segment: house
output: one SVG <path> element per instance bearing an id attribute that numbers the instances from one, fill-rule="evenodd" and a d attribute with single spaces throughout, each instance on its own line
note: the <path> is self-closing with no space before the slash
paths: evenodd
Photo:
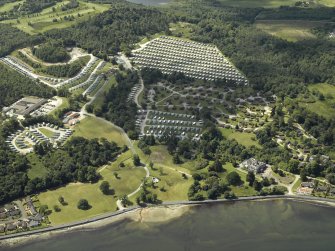
<path id="1" fill-rule="evenodd" d="M 17 227 L 23 229 L 27 229 L 28 225 L 29 224 L 25 221 L 21 221 L 21 220 L 17 222 L 16 223 Z"/>
<path id="2" fill-rule="evenodd" d="M 318 185 L 318 187 L 316 189 L 317 192 L 326 192 L 327 190 L 327 186 L 322 185 Z"/>
<path id="3" fill-rule="evenodd" d="M 33 203 L 30 197 L 29 196 L 26 198 L 27 206 L 29 209 L 32 215 L 38 214 L 37 213 L 37 212 L 34 205 L 33 204 Z"/>
<path id="4" fill-rule="evenodd" d="M 251 172 L 258 173 L 263 173 L 266 168 L 266 164 L 263 162 L 259 161 L 254 158 L 250 158 L 242 162 L 239 166 L 240 168 Z"/>
<path id="5" fill-rule="evenodd" d="M 302 195 L 309 195 L 313 192 L 313 188 L 306 187 L 302 187 L 300 186 L 297 190 L 297 194 Z"/>
<path id="6" fill-rule="evenodd" d="M 10 216 L 16 216 L 21 214 L 21 213 L 20 209 L 17 208 L 8 212 L 6 213 Z"/>
<path id="7" fill-rule="evenodd" d="M 301 185 L 301 187 L 313 188 L 314 187 L 314 183 L 312 182 L 302 182 Z"/>
<path id="8" fill-rule="evenodd" d="M 8 223 L 6 226 L 6 230 L 8 231 L 12 231 L 16 230 L 17 226 L 13 223 Z"/>
<path id="9" fill-rule="evenodd" d="M 7 204 L 9 205 L 5 205 L 5 209 L 6 211 L 7 217 L 9 216 L 13 216 L 20 215 L 21 213 L 20 209 L 14 204 Z"/>
<path id="10" fill-rule="evenodd" d="M 30 227 L 35 227 L 40 225 L 40 222 L 35 220 L 30 220 L 28 224 L 28 227 L 32 228 Z"/>

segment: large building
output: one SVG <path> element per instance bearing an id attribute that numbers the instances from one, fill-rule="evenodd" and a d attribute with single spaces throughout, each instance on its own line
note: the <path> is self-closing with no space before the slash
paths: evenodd
<path id="1" fill-rule="evenodd" d="M 239 166 L 241 168 L 250 172 L 259 173 L 264 172 L 264 171 L 266 168 L 266 164 L 263 162 L 259 161 L 254 158 L 250 158 L 242 162 Z"/>
<path id="2" fill-rule="evenodd" d="M 19 119 L 25 119 L 23 118 L 39 108 L 40 107 L 48 101 L 46 99 L 30 96 L 29 97 L 25 97 L 19 100 L 10 106 L 8 107 L 4 107 L 3 109 L 3 113 L 8 116 L 12 117 L 16 117 Z"/>

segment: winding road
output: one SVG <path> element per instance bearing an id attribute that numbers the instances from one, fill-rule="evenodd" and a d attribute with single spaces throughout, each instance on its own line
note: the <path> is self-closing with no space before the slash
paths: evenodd
<path id="1" fill-rule="evenodd" d="M 126 140 L 128 148 L 132 151 L 133 154 L 137 154 L 136 150 L 131 140 L 128 136 L 126 132 L 122 128 L 107 120 L 101 117 L 99 117 L 92 113 L 88 113 L 86 110 L 87 105 L 88 105 L 92 104 L 97 97 L 102 91 L 106 83 L 107 82 L 105 82 L 96 93 L 94 96 L 90 97 L 90 100 L 82 107 L 80 112 L 81 116 L 91 116 L 97 119 L 109 124 L 118 130 L 119 130 L 122 135 Z M 140 191 L 144 183 L 144 181 L 143 181 L 136 190 L 127 195 L 128 198 L 133 196 Z M 117 207 L 121 210 L 125 210 L 125 206 L 124 208 L 120 199 L 118 199 L 117 202 Z M 145 179 L 146 178 L 150 177 L 150 172 L 146 165 L 143 166 L 143 167 L 146 173 Z M 142 83 L 143 85 L 143 80 Z"/>

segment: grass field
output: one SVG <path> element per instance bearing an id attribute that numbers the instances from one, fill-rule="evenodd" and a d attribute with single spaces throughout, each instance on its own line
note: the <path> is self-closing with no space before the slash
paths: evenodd
<path id="1" fill-rule="evenodd" d="M 316 36 L 312 33 L 311 29 L 325 24 L 321 22 L 305 21 L 296 21 L 292 20 L 288 21 L 282 20 L 276 21 L 278 20 L 266 20 L 264 21 L 258 21 L 255 23 L 256 27 L 274 36 L 276 36 L 291 42 L 295 42 L 301 40 L 315 38 Z"/>
<path id="2" fill-rule="evenodd" d="M 168 152 L 166 146 L 160 145 L 153 146 L 150 148 L 152 152 L 150 156 L 144 155 L 142 151 L 134 145 L 136 148 L 142 163 L 149 165 L 151 160 L 154 164 L 153 170 L 149 168 L 151 176 L 150 178 L 155 177 L 161 180 L 156 184 L 157 188 L 150 190 L 158 195 L 158 199 L 166 201 L 181 200 L 187 200 L 188 198 L 187 194 L 190 186 L 193 182 L 193 178 L 184 179 L 181 172 L 190 173 L 185 164 L 179 165 L 173 164 L 172 157 Z M 165 191 L 159 190 L 164 187 Z"/>
<path id="3" fill-rule="evenodd" d="M 98 138 L 106 138 L 107 140 L 116 142 L 118 145 L 122 146 L 126 144 L 125 138 L 124 137 L 119 130 L 107 122 L 97 118 L 93 117 L 86 117 L 85 119 L 81 120 L 79 124 L 76 125 L 75 130 L 73 136 L 79 136 L 84 137 L 89 139 Z"/>
<path id="4" fill-rule="evenodd" d="M 330 119 L 335 117 L 335 86 L 328 84 L 323 83 L 319 84 L 309 85 L 308 87 L 310 91 L 317 91 L 321 93 L 325 96 L 325 100 L 320 100 L 316 99 L 316 101 L 307 103 L 308 102 L 300 102 L 299 104 L 304 107 L 305 107 L 312 112 L 316 113 L 326 118 Z"/>
<path id="5" fill-rule="evenodd" d="M 28 177 L 29 179 L 33 179 L 38 177 L 41 178 L 45 176 L 48 172 L 48 171 L 43 164 L 36 154 L 32 153 L 29 154 L 25 156 L 28 158 L 31 167 L 28 171 Z"/>
<path id="6" fill-rule="evenodd" d="M 87 2 L 79 1 L 81 5 L 77 8 L 72 10 L 64 11 L 61 10 L 61 6 L 67 1 L 63 1 L 53 6 L 57 9 L 53 13 L 53 7 L 47 8 L 45 9 L 37 15 L 25 16 L 12 20 L 6 20 L 2 22 L 11 24 L 21 30 L 30 34 L 34 34 L 41 33 L 45 32 L 49 30 L 59 28 L 59 29 L 68 27 L 73 25 L 76 23 L 86 20 L 90 17 L 97 14 L 105 11 L 109 9 L 110 5 L 104 4 L 91 3 Z M 74 15 L 74 21 L 65 20 L 64 17 L 69 15 Z M 57 18 L 57 22 L 52 21 Z M 80 16 L 79 18 L 78 13 Z"/>
<path id="7" fill-rule="evenodd" d="M 24 2 L 25 1 L 17 1 L 15 2 L 7 3 L 1 6 L 0 7 L 0 13 L 6 12 L 12 10 L 14 6 Z"/>
<path id="8" fill-rule="evenodd" d="M 99 189 L 99 183 L 94 184 L 72 183 L 64 187 L 59 188 L 55 190 L 51 190 L 42 193 L 38 196 L 40 201 L 41 205 L 48 205 L 49 209 L 53 210 L 49 217 L 50 222 L 55 225 L 76 221 L 91 217 L 103 213 L 116 210 L 116 201 L 117 199 L 110 195 L 104 195 Z M 87 199 L 92 208 L 86 211 L 77 209 L 77 204 L 79 199 Z M 67 204 L 63 207 L 58 201 L 59 196 L 62 196 Z M 54 212 L 53 207 L 54 205 L 57 205 L 61 208 L 61 212 Z"/>
<path id="9" fill-rule="evenodd" d="M 298 1 L 296 0 L 219 0 L 222 4 L 223 5 L 235 7 L 254 8 L 260 7 L 269 8 L 274 8 L 282 6 L 294 6 L 294 4 Z M 330 7 L 335 6 L 335 2 L 332 0 L 316 0 L 315 2 L 318 4 L 328 6 Z"/>
<path id="10" fill-rule="evenodd" d="M 224 137 L 225 137 L 228 139 L 235 139 L 238 143 L 247 147 L 255 146 L 257 147 L 261 147 L 257 141 L 258 140 L 253 140 L 256 139 L 256 135 L 254 133 L 238 132 L 232 129 L 220 128 L 220 130 Z"/>
<path id="11" fill-rule="evenodd" d="M 145 174 L 144 168 L 136 168 L 132 166 L 131 152 L 129 151 L 120 156 L 117 161 L 110 165 L 102 167 L 98 172 L 101 174 L 102 178 L 99 182 L 94 184 L 85 183 L 72 183 L 67 185 L 67 186 L 41 193 L 38 197 L 41 205 L 47 205 L 53 212 L 49 215 L 49 219 L 53 225 L 56 225 L 71 222 L 95 216 L 96 215 L 116 210 L 116 202 L 119 197 L 132 192 L 140 185 Z M 100 191 L 99 187 L 102 181 L 109 181 L 111 188 L 115 190 L 115 194 L 105 195 Z M 80 210 L 77 208 L 77 204 L 80 198 L 87 199 L 92 208 L 86 211 Z M 58 201 L 59 195 L 64 198 L 67 205 L 63 206 Z M 120 169 L 119 166 L 120 160 L 126 160 L 126 167 Z M 61 208 L 61 212 L 54 212 L 53 205 L 57 205 Z M 114 172 L 117 172 L 118 178 L 114 177 Z"/>

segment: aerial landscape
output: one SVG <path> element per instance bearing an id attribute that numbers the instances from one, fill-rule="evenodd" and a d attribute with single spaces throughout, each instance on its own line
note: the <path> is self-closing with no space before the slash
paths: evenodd
<path id="1" fill-rule="evenodd" d="M 0 0 L 0 250 L 24 251 L 45 250 L 142 250 L 334 250 L 335 208 L 335 0 L 329 0 L 12 0 Z"/>

